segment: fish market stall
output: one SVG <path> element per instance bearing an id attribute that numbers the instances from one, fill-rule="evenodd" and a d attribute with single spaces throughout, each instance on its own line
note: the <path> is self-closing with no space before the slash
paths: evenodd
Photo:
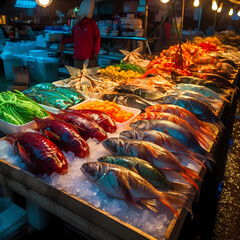
<path id="1" fill-rule="evenodd" d="M 18 135 L 9 135 L 10 139 L 0 140 L 0 181 L 7 193 L 16 192 L 90 236 L 97 239 L 176 239 L 193 202 L 200 192 L 201 183 L 207 168 L 211 168 L 212 154 L 224 128 L 220 119 L 225 108 L 230 107 L 235 95 L 234 88 L 238 79 L 238 68 L 231 67 L 230 61 L 225 63 L 207 54 L 203 49 L 207 47 L 186 43 L 183 47 L 183 62 L 179 61 L 177 46 L 173 46 L 167 51 L 163 51 L 158 59 L 154 59 L 145 68 L 129 63 L 123 63 L 93 72 L 87 72 L 86 66 L 79 72 L 69 68 L 71 78 L 48 84 L 40 84 L 17 94 L 29 102 L 37 102 L 40 109 L 46 109 L 49 116 L 31 116 L 28 121 L 33 121 L 39 129 L 30 129 Z M 54 157 L 38 147 L 45 142 L 54 153 Z M 8 106 L 8 115 L 5 113 L 5 121 L 9 120 L 13 110 Z M 101 81 L 105 81 L 109 84 L 105 88 Z M 64 93 L 61 101 L 59 93 Z M 37 148 L 41 154 L 35 154 Z M 2 101 L 7 99 L 3 94 Z M 216 54 L 221 55 L 220 49 Z M 179 65 L 184 65 L 183 70 Z"/>

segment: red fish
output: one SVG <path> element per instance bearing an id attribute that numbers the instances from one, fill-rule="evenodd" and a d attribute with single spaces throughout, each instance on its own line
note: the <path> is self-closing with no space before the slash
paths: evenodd
<path id="1" fill-rule="evenodd" d="M 189 123 L 194 129 L 200 132 L 205 134 L 207 136 L 212 140 L 216 141 L 214 132 L 209 126 L 207 123 L 203 122 L 195 117 L 196 116 L 186 109 L 176 105 L 170 104 L 160 104 L 158 105 L 154 105 L 149 107 L 144 110 L 147 112 L 163 112 L 170 113 L 179 117 L 183 119 Z"/>
<path id="2" fill-rule="evenodd" d="M 68 164 L 66 159 L 62 152 L 55 144 L 45 137 L 38 133 L 34 132 L 24 132 L 26 133 L 14 134 L 8 135 L 13 142 L 14 146 L 14 151 L 21 159 L 30 169 L 34 174 L 42 174 L 46 173 L 46 174 L 50 175 L 54 172 L 61 174 L 67 173 L 68 168 Z"/>
<path id="3" fill-rule="evenodd" d="M 64 121 L 68 123 L 73 125 L 78 131 L 82 137 L 86 140 L 90 138 L 94 138 L 98 140 L 98 141 L 102 141 L 107 138 L 107 135 L 104 129 L 97 124 L 93 119 L 88 116 L 84 114 L 77 114 L 69 112 L 62 112 L 58 114 L 50 113 L 50 115 L 55 119 L 59 119 Z"/>
<path id="4" fill-rule="evenodd" d="M 89 147 L 85 140 L 82 137 L 74 127 L 69 124 L 65 122 L 60 120 L 44 119 L 37 118 L 35 117 L 34 119 L 40 129 L 40 133 L 44 135 L 57 145 L 60 149 L 65 151 L 66 152 L 70 151 L 74 153 L 76 157 L 83 158 L 89 156 Z"/>
<path id="5" fill-rule="evenodd" d="M 80 109 L 78 110 L 68 109 L 67 112 L 72 112 L 78 114 L 84 114 L 90 117 L 96 122 L 106 131 L 112 133 L 114 133 L 117 129 L 115 122 L 106 114 L 103 112 L 96 110 L 82 109 L 81 111 Z"/>
<path id="6" fill-rule="evenodd" d="M 209 144 L 207 141 L 207 139 L 205 139 L 203 133 L 199 132 L 192 127 L 188 122 L 181 118 L 173 114 L 164 112 L 148 112 L 140 114 L 139 119 L 151 119 L 162 120 L 166 120 L 177 124 L 181 126 L 193 134 L 194 134 L 198 141 L 208 150 Z"/>

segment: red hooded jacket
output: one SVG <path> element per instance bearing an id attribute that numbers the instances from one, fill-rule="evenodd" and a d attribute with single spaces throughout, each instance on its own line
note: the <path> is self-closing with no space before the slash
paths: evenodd
<path id="1" fill-rule="evenodd" d="M 94 52 L 98 54 L 100 50 L 100 32 L 96 23 L 93 19 L 88 18 L 84 18 L 81 22 L 74 26 L 72 30 L 72 36 L 70 37 L 65 38 L 62 42 L 65 44 L 70 43 L 74 43 L 74 52 L 73 57 L 76 59 L 83 60 L 88 59 L 92 59 L 93 54 Z"/>

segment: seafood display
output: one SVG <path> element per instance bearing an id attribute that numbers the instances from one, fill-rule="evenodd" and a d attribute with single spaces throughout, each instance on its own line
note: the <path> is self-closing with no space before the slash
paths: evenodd
<path id="1" fill-rule="evenodd" d="M 33 173 L 38 174 L 43 174 L 45 173 L 49 175 L 55 172 L 61 174 L 65 174 L 68 169 L 68 163 L 65 157 L 59 148 L 52 142 L 47 138 L 38 133 L 30 132 L 27 132 L 14 135 L 9 135 L 9 138 L 12 140 L 15 153 L 20 157 L 22 161 L 26 164 Z"/>
<path id="2" fill-rule="evenodd" d="M 138 174 L 121 166 L 113 164 L 102 162 L 94 162 L 90 163 L 85 163 L 80 167 L 86 177 L 91 181 L 93 181 L 105 192 L 109 195 L 113 197 L 123 199 L 140 209 L 143 205 L 148 208 L 152 211 L 157 212 L 161 211 L 161 206 L 160 208 L 158 201 L 165 205 L 179 217 L 179 213 L 177 212 L 176 208 L 186 208 L 190 212 L 192 212 L 190 202 L 188 198 L 181 194 L 177 193 L 170 193 L 160 192 L 155 188 L 147 181 Z"/>
<path id="3" fill-rule="evenodd" d="M 211 158 L 209 159 L 205 156 L 198 153 L 192 151 L 186 147 L 178 140 L 170 135 L 163 132 L 152 130 L 143 130 L 145 131 L 139 130 L 125 130 L 120 133 L 120 137 L 128 138 L 129 139 L 135 139 L 147 141 L 152 142 L 158 145 L 163 147 L 169 151 L 174 155 L 181 160 L 182 155 L 186 156 L 190 156 L 191 159 L 199 164 L 205 168 L 205 166 L 203 162 L 208 160 L 212 160 Z"/>
<path id="4" fill-rule="evenodd" d="M 67 123 L 63 121 L 48 119 L 42 119 L 36 118 L 34 119 L 37 124 L 39 128 L 39 132 L 44 135 L 50 140 L 57 145 L 60 149 L 65 151 L 66 152 L 70 151 L 74 153 L 77 157 L 81 158 L 89 156 L 89 147 L 85 140 L 84 140 L 74 127 Z"/>
<path id="5" fill-rule="evenodd" d="M 84 114 L 90 117 L 96 122 L 106 131 L 112 133 L 114 133 L 117 129 L 115 122 L 109 116 L 103 112 L 98 110 L 86 109 L 68 109 L 70 110 L 65 110 L 67 111 L 79 114 Z"/>
<path id="6" fill-rule="evenodd" d="M 99 98 L 103 93 L 107 93 L 111 92 L 114 87 L 118 85 L 119 84 L 115 82 L 105 78 L 104 79 L 100 79 L 97 74 L 99 68 L 87 68 L 89 61 L 87 58 L 84 62 L 82 70 L 69 66 L 65 66 L 68 70 L 71 77 L 67 79 L 61 80 L 54 82 L 54 84 L 62 86 L 67 87 L 73 88 L 80 92 L 84 93 L 84 95 L 90 97 Z"/>
<path id="7" fill-rule="evenodd" d="M 34 86 L 22 92 L 26 95 L 26 96 L 38 103 L 64 110 L 68 108 L 85 100 L 85 97 L 79 92 L 72 88 L 61 87 L 57 87 L 53 84 L 49 83 L 42 83 Z"/>
<path id="8" fill-rule="evenodd" d="M 38 94 L 38 91 L 43 90 L 50 90 L 53 92 L 57 92 L 62 94 L 68 98 L 75 104 L 77 104 L 83 101 L 84 101 L 85 97 L 80 93 L 74 89 L 72 88 L 63 87 L 59 87 L 51 83 L 42 83 L 35 85 L 32 87 L 22 92 L 25 94 L 35 93 Z"/>
<path id="9" fill-rule="evenodd" d="M 109 78 L 109 80 L 120 83 L 122 83 L 126 82 L 127 79 L 134 77 L 140 77 L 141 74 L 144 73 L 144 69 L 136 65 L 128 63 L 122 62 L 120 64 L 112 65 L 105 68 L 100 69 L 98 72 L 100 74 L 100 78 Z"/>
<path id="10" fill-rule="evenodd" d="M 89 100 L 75 107 L 74 109 L 79 110 L 94 110 L 101 111 L 104 115 L 104 113 L 108 115 L 114 122 L 122 123 L 126 122 L 132 118 L 134 117 L 134 113 L 130 111 L 123 110 L 122 107 L 117 104 L 113 102 L 109 102 L 108 100 L 104 101 L 94 100 Z M 109 125 L 109 123 L 110 119 L 108 122 L 108 126 Z M 90 115 L 86 113 L 84 113 L 87 115 Z M 111 123 L 110 123 L 111 126 L 113 124 Z"/>
<path id="11" fill-rule="evenodd" d="M 155 101 L 161 98 L 162 97 L 162 93 L 159 91 L 153 91 L 143 88 L 137 87 L 139 86 L 129 85 L 120 85 L 116 87 L 115 88 L 114 90 L 120 93 L 127 93 L 136 95 L 141 97 L 147 100 L 151 101 Z"/>
<path id="12" fill-rule="evenodd" d="M 102 99 L 105 100 L 111 101 L 116 103 L 122 105 L 134 108 L 137 108 L 143 111 L 146 108 L 152 105 L 151 103 L 144 99 L 140 97 L 133 94 L 121 93 L 114 93 L 110 94 L 106 94 L 102 95 Z"/>
<path id="13" fill-rule="evenodd" d="M 103 141 L 103 146 L 112 153 L 119 156 L 128 156 L 137 157 L 145 160 L 149 162 L 161 170 L 165 170 L 174 171 L 178 173 L 190 183 L 198 190 L 198 186 L 195 181 L 195 179 L 201 179 L 197 173 L 194 170 L 187 168 L 179 163 L 179 162 L 171 152 L 160 146 L 151 142 L 141 140 L 131 139 L 109 138 Z"/>
<path id="14" fill-rule="evenodd" d="M 122 156 L 114 156 L 108 155 L 110 156 L 105 156 L 98 158 L 99 163 L 100 162 L 104 162 L 114 164 L 121 166 L 122 166 L 135 172 L 140 175 L 155 187 L 166 191 L 172 191 L 182 193 L 191 193 L 192 189 L 189 185 L 175 182 L 170 182 L 166 177 L 163 172 L 162 172 L 157 168 L 148 162 L 142 159 L 136 157 Z"/>
<path id="15" fill-rule="evenodd" d="M 145 130 L 154 130 L 164 132 L 170 135 L 178 140 L 191 150 L 206 156 L 207 156 L 211 155 L 203 148 L 201 146 L 197 140 L 193 133 L 190 132 L 184 128 L 172 122 L 164 120 L 138 120 L 138 121 L 131 123 L 130 122 L 130 127 L 134 129 Z"/>
<path id="16" fill-rule="evenodd" d="M 50 113 L 50 114 L 54 119 L 58 119 L 68 123 L 74 125 L 74 126 L 82 137 L 86 140 L 90 138 L 94 138 L 98 140 L 98 141 L 102 141 L 107 138 L 107 134 L 104 129 L 97 124 L 92 118 L 84 114 L 79 113 L 67 112 L 62 112 L 58 114 Z"/>
<path id="17" fill-rule="evenodd" d="M 167 104 L 171 104 L 176 105 L 182 107 L 186 109 L 192 113 L 202 121 L 209 122 L 213 122 L 217 124 L 222 125 L 219 119 L 213 111 L 207 104 L 194 98 L 182 95 L 178 96 L 172 94 L 164 96 L 160 99 L 159 100 L 160 103 Z"/>

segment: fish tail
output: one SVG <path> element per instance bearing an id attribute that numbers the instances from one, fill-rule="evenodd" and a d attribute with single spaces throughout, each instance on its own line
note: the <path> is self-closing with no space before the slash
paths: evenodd
<path id="1" fill-rule="evenodd" d="M 215 135 L 216 135 L 213 129 L 212 129 L 210 124 L 205 122 L 199 121 L 199 125 L 201 126 L 197 127 L 199 126 L 193 126 L 196 130 L 201 132 L 207 136 L 211 139 L 213 140 L 215 139 Z"/>
<path id="2" fill-rule="evenodd" d="M 205 128 L 200 127 L 199 130 L 200 131 L 204 134 L 211 140 L 217 142 L 216 135 L 215 135 L 213 130 L 209 127 Z"/>
<path id="3" fill-rule="evenodd" d="M 160 202 L 170 209 L 180 220 L 180 216 L 179 213 L 171 204 L 167 199 L 166 197 L 162 196 L 162 194 L 166 194 L 167 193 L 159 192 L 158 191 L 159 199 L 140 199 L 138 202 L 142 205 L 143 205 L 151 210 L 156 213 L 161 212 L 162 206 L 160 203 Z"/>
<path id="4" fill-rule="evenodd" d="M 197 184 L 194 180 L 195 179 L 201 180 L 202 182 L 202 180 L 196 172 L 191 169 L 190 169 L 186 167 L 181 168 L 184 170 L 180 172 L 179 172 L 181 176 L 194 186 L 197 190 L 198 194 L 199 192 L 199 188 Z"/>
<path id="5" fill-rule="evenodd" d="M 203 145 L 207 150 L 209 146 L 209 144 L 205 138 L 204 140 L 204 138 L 200 133 L 195 131 L 195 135 L 199 143 Z"/>
<path id="6" fill-rule="evenodd" d="M 195 152 L 193 152 L 189 154 L 188 157 L 192 160 L 194 161 L 201 166 L 206 169 L 206 167 L 204 163 L 202 162 L 207 159 L 206 158 L 205 156 L 201 156 L 203 157 L 199 159 L 200 158 L 195 157 Z M 176 154 L 177 156 L 179 155 L 177 154 Z M 197 152 L 196 154 L 198 154 Z"/>
<path id="7" fill-rule="evenodd" d="M 193 188 L 189 185 L 181 183 L 175 182 L 171 182 L 171 189 L 169 190 L 173 190 L 172 191 L 184 194 L 189 194 L 193 195 L 194 193 L 194 192 Z"/>
<path id="8" fill-rule="evenodd" d="M 218 128 L 221 132 L 221 134 L 224 129 L 225 131 L 225 127 L 221 120 L 219 120 L 219 121 L 214 123 Z"/>
<path id="9" fill-rule="evenodd" d="M 230 101 L 226 98 L 223 96 L 219 95 L 220 98 L 228 103 L 230 103 Z"/>
<path id="10" fill-rule="evenodd" d="M 188 210 L 191 214 L 193 217 L 192 208 L 192 204 L 189 198 L 183 195 L 184 194 L 169 192 L 164 192 L 160 195 L 163 195 L 160 197 L 160 201 L 167 206 L 170 204 L 177 208 L 184 208 Z M 179 216 L 179 214 L 176 215 Z"/>

